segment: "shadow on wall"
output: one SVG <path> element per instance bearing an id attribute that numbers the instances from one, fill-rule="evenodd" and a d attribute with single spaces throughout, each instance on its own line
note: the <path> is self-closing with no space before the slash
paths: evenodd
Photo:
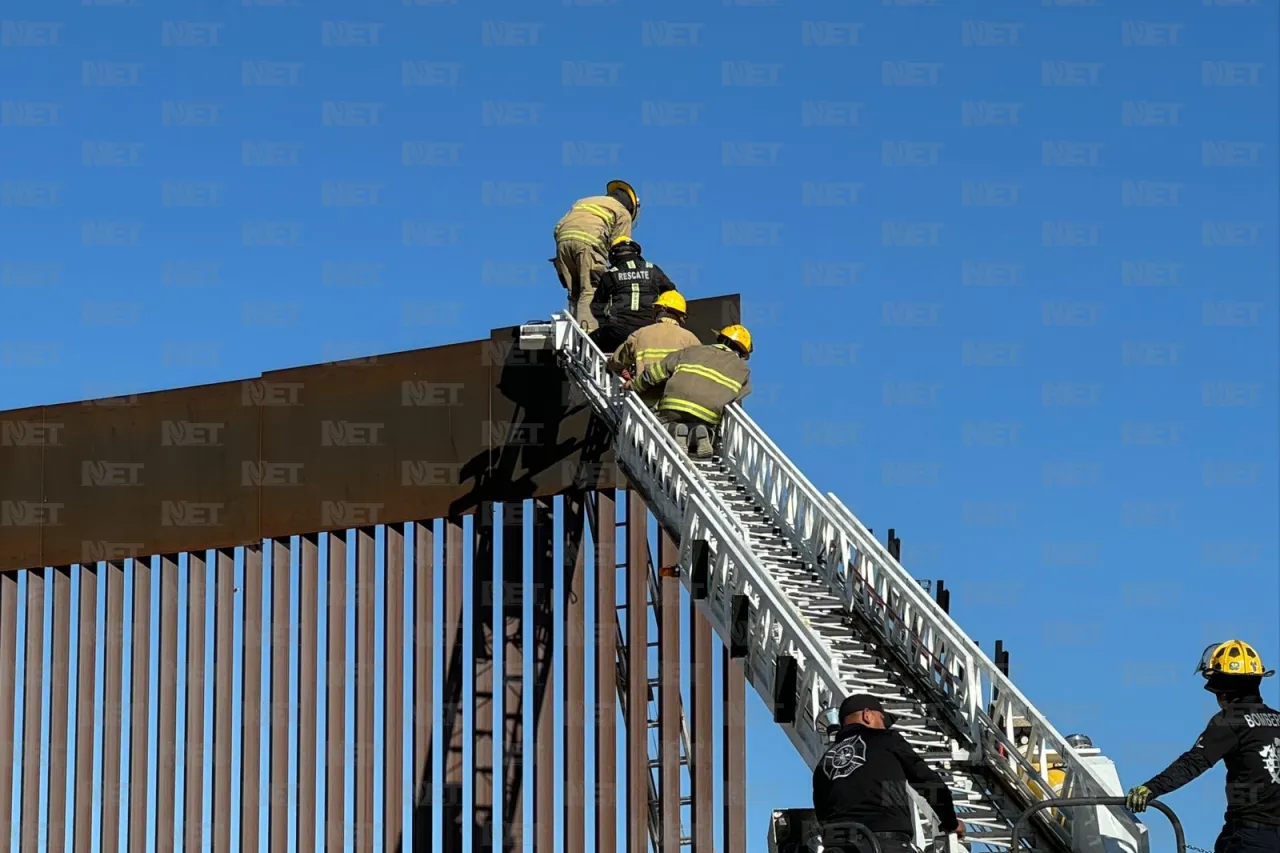
<path id="1" fill-rule="evenodd" d="M 556 364 L 554 354 L 547 351 L 524 351 L 517 349 L 518 328 L 495 332 L 493 337 L 503 343 L 506 355 L 493 388 L 514 407 L 509 420 L 501 425 L 502 438 L 461 465 L 461 481 L 472 484 L 470 491 L 450 505 L 450 513 L 457 515 L 472 512 L 482 501 L 517 502 L 533 498 L 550 486 L 558 491 L 612 485 L 617 481 L 611 476 L 605 477 L 601 461 L 612 448 L 612 437 L 605 423 L 592 412 L 585 398 Z M 572 429 L 568 422 L 587 417 L 585 430 Z M 570 461 L 577 454 L 577 463 Z"/>
<path id="2" fill-rule="evenodd" d="M 595 416 L 585 398 L 556 364 L 555 355 L 548 351 L 521 351 L 518 347 L 519 327 L 492 331 L 491 339 L 496 345 L 492 351 L 504 353 L 492 398 L 496 406 L 499 397 L 514 408 L 504 428 L 505 434 L 490 441 L 490 447 L 468 460 L 461 468 L 462 481 L 473 485 L 467 494 L 451 503 L 451 512 L 460 514 L 472 511 L 483 500 L 525 500 L 540 494 L 576 489 L 624 487 L 620 473 L 603 461 L 612 455 L 612 437 L 605 423 Z M 714 343 L 717 329 L 741 321 L 740 301 L 736 296 L 690 301 L 686 326 L 705 344 Z"/>
<path id="3" fill-rule="evenodd" d="M 450 505 L 454 515 L 474 512 L 486 502 L 520 505 L 550 487 L 558 491 L 587 489 L 620 485 L 601 462 L 612 449 L 612 436 L 604 421 L 591 412 L 586 399 L 556 364 L 554 353 L 543 351 L 526 352 L 517 349 L 518 328 L 493 333 L 495 339 L 510 345 L 493 388 L 514 407 L 503 441 L 463 463 L 461 478 L 473 486 L 467 494 Z M 523 755 L 524 726 L 522 681 L 504 676 L 501 682 L 505 695 L 503 727 L 504 755 L 521 757 L 506 763 L 499 775 L 493 767 L 472 769 L 476 775 L 487 775 L 504 827 L 523 822 Z M 549 679 L 553 658 L 551 587 L 536 580 L 553 572 L 554 553 L 534 553 L 533 562 L 533 730 L 552 698 Z M 444 810 L 443 850 L 462 852 L 462 785 L 445 783 L 439 797 Z M 523 594 L 510 599 L 504 591 L 501 621 L 508 656 L 514 653 L 523 661 Z M 492 668 L 496 629 L 491 606 L 474 607 L 476 651 Z M 445 676 L 445 708 L 463 704 L 461 640 L 458 636 Z M 476 808 L 471 818 L 474 845 L 481 850 L 495 849 L 494 808 Z M 431 779 L 418 782 L 414 819 L 414 838 L 431 831 Z M 573 566 L 583 541 L 581 530 L 566 536 L 566 566 Z M 442 743 L 451 743 L 462 714 L 448 713 Z M 541 500 L 534 507 L 534 525 L 553 523 Z M 585 430 L 574 428 L 582 417 L 589 418 Z M 504 837 L 501 850 L 515 842 Z M 500 778 L 500 788 L 491 784 Z"/>

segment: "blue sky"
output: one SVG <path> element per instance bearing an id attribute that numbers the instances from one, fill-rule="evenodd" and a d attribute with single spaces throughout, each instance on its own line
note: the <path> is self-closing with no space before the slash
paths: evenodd
<path id="1" fill-rule="evenodd" d="M 1143 781 L 1191 743 L 1213 708 L 1190 670 L 1208 642 L 1238 634 L 1280 661 L 1276 525 L 1277 9 L 1267 0 L 1129 4 L 974 2 L 789 3 L 469 2 L 133 3 L 12 0 L 3 10 L 0 247 L 0 407 L 9 408 L 241 378 L 264 370 L 469 339 L 559 309 L 563 297 L 549 264 L 551 226 L 573 201 L 622 176 L 640 188 L 645 207 L 635 236 L 689 297 L 739 291 L 757 346 L 752 414 L 821 489 L 835 492 L 879 534 L 896 527 L 908 569 L 953 588 L 953 615 L 986 648 L 1005 639 L 1015 681 L 1062 731 L 1084 730 L 1118 762 L 1125 786 Z M 749 836 L 755 852 L 771 805 L 804 805 L 808 774 L 752 698 L 751 767 Z M 1184 817 L 1190 842 L 1209 847 L 1220 825 L 1221 771 L 1168 798 Z"/>

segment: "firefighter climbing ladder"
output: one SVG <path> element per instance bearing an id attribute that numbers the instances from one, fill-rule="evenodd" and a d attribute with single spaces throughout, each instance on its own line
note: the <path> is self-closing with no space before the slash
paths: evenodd
<path id="1" fill-rule="evenodd" d="M 562 313 L 548 321 L 521 327 L 522 349 L 552 349 L 595 413 L 614 430 L 616 458 L 661 524 L 680 544 L 680 579 L 732 654 L 744 660 L 747 677 L 809 767 L 814 767 L 825 746 L 821 713 L 851 692 L 873 693 L 900 717 L 899 730 L 948 781 L 971 843 L 997 852 L 1011 847 L 1013 826 L 1024 808 L 1053 796 L 1114 797 L 1121 793 L 1111 762 L 1095 750 L 1073 747 L 832 493 L 823 497 L 738 405 L 730 406 L 723 423 L 720 457 L 690 461 L 635 395 L 621 393 L 618 379 L 606 372 L 604 356 L 573 319 Z M 1041 849 L 1145 852 L 1146 828 L 1117 807 L 1042 811 L 1037 814 L 1026 840 Z M 929 810 L 918 805 L 917 845 L 929 844 L 936 832 Z M 1066 775 L 1056 792 L 1045 779 L 1051 763 Z"/>

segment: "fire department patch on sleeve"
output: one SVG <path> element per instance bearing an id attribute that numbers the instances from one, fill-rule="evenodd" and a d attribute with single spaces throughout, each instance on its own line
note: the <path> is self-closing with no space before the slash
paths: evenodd
<path id="1" fill-rule="evenodd" d="M 1264 768 L 1270 776 L 1273 783 L 1280 785 L 1280 738 L 1276 738 L 1272 743 L 1263 747 L 1260 751 Z"/>
<path id="2" fill-rule="evenodd" d="M 849 776 L 864 765 L 866 757 L 866 745 L 861 736 L 855 736 L 836 745 L 827 751 L 823 758 L 822 763 L 824 773 L 829 779 L 834 780 Z"/>

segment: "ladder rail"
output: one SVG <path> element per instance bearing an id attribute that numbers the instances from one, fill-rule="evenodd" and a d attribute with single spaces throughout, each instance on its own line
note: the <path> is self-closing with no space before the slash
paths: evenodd
<path id="1" fill-rule="evenodd" d="M 620 615 L 616 623 L 617 660 L 617 688 L 620 710 L 624 720 L 626 721 L 629 703 L 628 699 L 630 656 Z M 646 780 L 648 793 L 647 802 L 647 824 L 652 848 L 655 852 L 660 850 L 661 837 L 660 811 L 656 806 L 660 799 L 658 787 L 653 778 L 653 773 L 646 770 Z M 645 735 L 647 749 L 647 720 Z"/>
<path id="2" fill-rule="evenodd" d="M 737 405 L 729 407 L 724 426 L 726 469 L 765 509 L 793 547 L 846 611 L 871 627 L 883 647 L 904 664 L 900 677 L 943 699 L 944 717 L 994 785 L 987 789 L 1010 788 L 1024 800 L 1037 801 L 1053 790 L 1026 758 L 1034 753 L 1043 769 L 1047 752 L 1054 751 L 1067 767 L 1068 786 L 1083 796 L 1114 793 L 994 665 L 833 495 L 824 498 Z M 846 693 L 841 647 L 828 618 L 825 639 L 754 551 L 742 520 L 634 395 L 620 393 L 617 380 L 605 371 L 603 355 L 572 318 L 560 312 L 549 325 L 559 359 L 599 415 L 614 429 L 616 459 L 668 532 L 679 534 L 682 583 L 693 592 L 689 571 L 694 541 L 704 540 L 713 559 L 706 592 L 694 601 L 724 643 L 733 642 L 733 601 L 743 596 L 749 601 L 745 673 L 766 704 L 775 699 L 778 660 L 785 654 L 796 662 L 798 690 L 795 722 L 779 724 L 812 769 L 825 746 L 817 719 Z M 1015 714 L 1031 720 L 1033 743 L 1021 750 L 992 722 L 981 701 L 984 674 L 993 695 L 992 710 L 1009 725 Z M 1070 845 L 1070 828 L 1054 826 L 1051 835 Z M 1126 837 L 1142 830 L 1131 818 L 1123 825 Z M 1133 849 L 1146 849 L 1139 839 Z"/>
<path id="3" fill-rule="evenodd" d="M 737 402 L 726 408 L 721 430 L 725 452 L 724 459 L 730 469 L 755 497 L 777 512 L 775 516 L 787 536 L 814 565 L 824 565 L 834 548 L 833 535 L 841 530 L 840 519 L 827 504 L 835 495 L 823 496 Z M 943 618 L 938 621 L 938 634 L 960 649 L 971 643 L 967 634 L 920 587 L 919 583 L 898 565 L 890 553 L 854 518 L 856 544 L 869 547 L 897 566 L 900 575 L 909 581 L 904 590 L 919 607 L 929 602 Z"/>
<path id="4" fill-rule="evenodd" d="M 705 483 L 687 458 L 679 452 L 672 438 L 662 429 L 658 428 L 657 421 L 635 395 L 621 392 L 621 379 L 607 371 L 607 358 L 568 313 L 558 312 L 553 319 L 554 347 L 566 369 L 597 412 L 615 431 L 615 449 L 625 427 L 630 427 L 637 437 L 657 441 L 650 455 L 657 455 L 659 445 L 665 452 L 663 479 L 675 479 L 686 493 L 694 484 L 701 488 L 699 498 L 716 517 L 719 523 L 743 542 L 747 541 L 747 531 L 717 493 Z M 618 463 L 626 467 L 622 454 L 618 454 Z M 645 495 L 652 508 L 654 496 Z M 634 473 L 643 473 L 643 467 Z"/>
<path id="5" fill-rule="evenodd" d="M 622 394 L 617 379 L 605 370 L 605 357 L 571 317 L 561 311 L 553 319 L 555 346 L 566 368 L 596 410 L 614 428 L 616 460 L 645 497 L 660 524 L 678 536 L 682 567 L 690 562 L 693 541 L 705 540 L 713 557 L 716 595 L 696 600 L 698 609 L 706 615 L 723 643 L 732 644 L 730 604 L 735 595 L 745 595 L 751 603 L 749 617 L 758 629 L 748 633 L 755 647 L 747 655 L 748 678 L 766 703 L 772 702 L 775 672 L 768 662 L 785 655 L 804 662 L 801 695 L 809 693 L 808 725 L 781 726 L 812 768 L 822 753 L 821 738 L 811 721 L 837 696 L 843 695 L 842 683 L 830 653 L 820 647 L 808 627 L 808 621 L 746 545 L 746 531 L 715 489 L 710 486 L 635 394 Z M 682 584 L 691 589 L 688 571 L 680 572 Z"/>
<path id="6" fill-rule="evenodd" d="M 1018 782 L 1015 789 L 1033 802 L 1045 799 L 1053 790 L 1042 773 L 1021 757 L 1034 752 L 1040 768 L 1048 769 L 1048 753 L 1057 753 L 1071 784 L 1081 797 L 1112 797 L 1116 795 L 1082 758 L 1077 749 L 1069 743 L 981 649 L 973 644 L 965 664 L 972 680 L 971 702 L 963 709 L 971 714 L 973 737 L 981 756 L 994 770 L 1013 772 Z M 889 568 L 879 574 L 887 580 L 893 573 L 909 577 L 904 569 L 871 535 L 835 495 L 829 495 L 833 506 L 855 530 L 869 552 L 874 550 Z M 919 622 L 927 622 L 930 616 L 939 616 L 954 626 L 954 621 L 932 598 L 924 594 L 913 581 L 902 585 L 900 576 L 897 584 L 909 598 Z M 1028 745 L 1018 748 L 1013 743 L 1013 723 L 1018 716 L 1030 722 Z M 1004 757 L 996 754 L 996 747 L 1003 747 Z M 983 692 L 989 693 L 989 701 L 982 701 Z M 988 690 L 982 691 L 984 679 Z M 1003 718 L 1004 726 L 996 724 Z"/>
<path id="7" fill-rule="evenodd" d="M 809 724 L 781 724 L 782 729 L 811 768 L 825 748 L 812 723 L 820 711 L 846 692 L 825 649 L 818 647 L 804 617 L 751 550 L 740 520 L 729 512 L 724 498 L 697 472 L 652 415 L 633 395 L 619 395 L 612 377 L 603 370 L 603 356 L 572 319 L 561 313 L 549 324 L 561 362 L 596 411 L 614 429 L 616 461 L 647 500 L 664 528 L 677 536 L 681 546 L 682 583 L 693 593 L 689 572 L 693 541 L 704 540 L 715 559 L 709 598 L 695 597 L 696 605 L 725 644 L 735 646 L 732 603 L 741 596 L 750 602 L 746 635 L 749 641 L 743 673 L 766 704 L 774 699 L 777 661 L 785 654 L 797 661 L 803 674 L 799 693 Z M 547 334 L 535 328 L 531 339 Z"/>
<path id="8" fill-rule="evenodd" d="M 649 588 L 651 611 L 654 616 L 657 629 L 661 632 L 663 621 L 661 609 L 661 587 L 662 581 L 658 567 L 650 554 L 649 571 Z M 691 755 L 690 746 L 690 736 L 687 717 L 684 712 L 683 696 L 680 697 L 680 723 L 678 728 L 679 746 L 682 757 L 686 759 Z"/>
<path id="9" fill-rule="evenodd" d="M 619 609 L 615 604 L 616 647 L 617 653 L 617 689 L 620 707 L 624 721 L 627 717 L 629 686 L 630 648 Z M 659 782 L 653 769 L 646 771 L 648 794 L 648 826 L 652 848 L 656 853 L 660 853 L 662 841 Z M 648 606 L 658 624 L 660 631 L 662 620 L 660 605 L 660 578 L 649 547 L 646 530 L 646 543 L 649 597 Z M 680 738 L 681 758 L 686 762 L 690 754 L 687 720 L 681 695 L 680 702 Z M 596 500 L 592 493 L 587 494 L 588 511 L 587 516 L 593 538 L 597 536 L 596 517 Z M 648 749 L 648 728 L 644 734 Z M 683 819 L 680 833 L 684 839 Z M 649 757 L 651 764 L 654 760 L 651 751 Z M 687 762 L 685 768 L 687 774 L 688 768 Z"/>
<path id="10" fill-rule="evenodd" d="M 681 565 L 689 561 L 692 542 L 705 538 L 717 562 L 716 575 L 734 586 L 737 594 L 746 594 L 761 617 L 763 631 L 752 636 L 764 636 L 767 650 L 811 661 L 828 698 L 838 694 L 840 680 L 828 653 L 820 647 L 808 629 L 808 621 L 746 545 L 749 540 L 745 529 L 716 490 L 710 486 L 635 394 L 622 394 L 617 379 L 604 369 L 605 357 L 569 315 L 559 312 L 554 321 L 557 350 L 561 351 L 567 370 L 577 378 L 580 389 L 596 402 L 597 413 L 608 419 L 616 435 L 615 451 L 618 464 L 643 494 L 660 523 L 680 542 Z M 718 612 L 712 622 L 724 643 L 731 641 L 723 614 Z M 683 584 L 689 586 L 688 571 L 679 573 Z M 711 609 L 706 601 L 698 601 L 699 610 Z M 809 759 L 811 768 L 822 750 Z"/>
<path id="11" fill-rule="evenodd" d="M 1011 825 L 1023 807 L 1010 799 L 1007 785 L 989 777 L 990 767 L 974 765 L 966 750 L 957 754 L 957 743 L 944 726 L 937 725 L 937 704 L 929 694 L 909 686 L 916 680 L 881 639 L 887 627 L 870 624 L 860 611 L 849 612 L 843 599 L 832 594 L 826 585 L 798 555 L 798 549 L 779 538 L 780 523 L 756 501 L 720 461 L 698 462 L 709 481 L 725 491 L 727 501 L 736 506 L 756 537 L 752 547 L 767 555 L 790 595 L 794 596 L 814 615 L 813 628 L 829 648 L 839 653 L 851 680 L 848 692 L 871 692 L 904 716 L 900 728 L 904 737 L 942 772 L 957 799 L 957 809 L 970 828 L 970 842 L 996 849 L 1009 847 Z M 941 831 L 932 812 L 915 791 L 908 792 L 916 807 L 916 843 L 922 848 Z M 882 600 L 876 590 L 861 583 L 854 589 L 877 605 L 880 616 L 891 617 L 897 613 L 896 603 Z M 1034 824 L 1047 832 L 1045 839 L 1057 850 L 1070 850 L 1072 838 L 1060 830 L 1043 826 L 1045 819 L 1038 815 Z M 912 625 L 890 624 L 888 628 L 912 636 L 918 629 Z"/>
<path id="12" fill-rule="evenodd" d="M 743 485 L 776 514 L 783 532 L 819 572 L 833 592 L 843 597 L 850 611 L 861 611 L 910 665 L 919 679 L 937 690 L 940 673 L 945 681 L 957 680 L 963 692 L 947 691 L 959 714 L 948 715 L 968 741 L 976 759 L 992 760 L 988 746 L 1012 732 L 1001 732 L 991 719 L 1003 717 L 1010 726 L 1013 716 L 1022 716 L 1032 723 L 1031 745 L 1045 767 L 1043 752 L 1058 752 L 1084 797 L 1115 795 L 1056 729 L 958 625 L 833 493 L 824 497 L 736 402 L 727 408 L 723 422 L 724 460 Z M 1035 783 L 1041 791 L 1053 791 L 1037 771 L 1019 765 L 1020 793 L 1034 801 L 1039 799 L 1028 783 Z M 856 595 L 857 586 L 868 587 L 884 605 L 878 618 L 869 596 Z M 982 701 L 984 679 L 991 695 L 991 703 Z M 908 631 L 893 631 L 895 618 Z M 984 710 L 989 704 L 996 713 L 988 715 Z M 958 665 L 958 672 L 946 664 L 950 661 Z"/>

